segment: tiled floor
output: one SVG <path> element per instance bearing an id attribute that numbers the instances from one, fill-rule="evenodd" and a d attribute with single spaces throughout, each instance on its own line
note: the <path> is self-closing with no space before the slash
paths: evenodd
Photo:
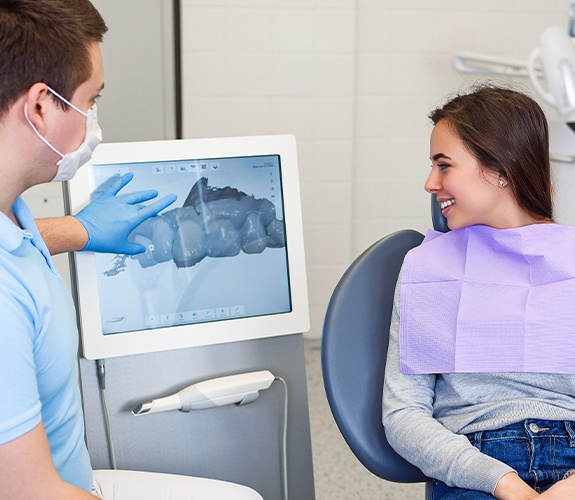
<path id="1" fill-rule="evenodd" d="M 326 398 L 322 380 L 320 357 L 320 341 L 307 340 L 305 348 L 311 432 L 313 455 L 316 500 L 423 500 L 424 496 L 424 486 L 420 484 L 408 485 L 386 482 L 376 477 L 363 467 L 348 448 L 339 431 L 332 417 Z"/>

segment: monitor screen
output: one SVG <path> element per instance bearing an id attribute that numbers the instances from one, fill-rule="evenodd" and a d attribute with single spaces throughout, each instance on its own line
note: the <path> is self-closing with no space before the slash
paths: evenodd
<path id="1" fill-rule="evenodd" d="M 170 141 L 100 145 L 92 159 L 68 185 L 69 209 L 73 214 L 87 203 L 92 191 L 116 175 L 132 171 L 135 177 L 119 194 L 155 188 L 160 196 L 175 193 L 178 200 L 158 215 L 145 221 L 130 234 L 129 239 L 142 245 L 147 251 L 134 256 L 81 252 L 76 255 L 74 283 L 79 314 L 84 356 L 92 359 L 280 335 L 305 331 L 309 326 L 295 142 L 292 136 L 260 137 Z"/>

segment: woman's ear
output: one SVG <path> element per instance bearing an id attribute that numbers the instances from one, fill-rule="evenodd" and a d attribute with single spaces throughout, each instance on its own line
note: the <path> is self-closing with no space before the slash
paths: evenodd
<path id="1" fill-rule="evenodd" d="M 46 132 L 46 120 L 48 112 L 53 106 L 49 106 L 48 100 L 52 99 L 49 94 L 48 88 L 46 84 L 38 82 L 32 85 L 27 92 L 25 96 L 24 107 L 24 112 L 29 120 L 43 137 Z"/>

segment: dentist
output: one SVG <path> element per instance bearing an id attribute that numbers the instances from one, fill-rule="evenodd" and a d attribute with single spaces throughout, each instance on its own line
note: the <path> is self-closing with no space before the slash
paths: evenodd
<path id="1" fill-rule="evenodd" d="M 46 245 L 21 195 L 30 187 L 43 183 L 69 179 L 86 162 L 101 139 L 97 118 L 96 102 L 104 86 L 102 57 L 99 45 L 108 27 L 89 0 L 1 0 L 0 5 L 0 174 L 2 181 L 0 192 L 0 307 L 2 322 L 0 335 L 0 500 L 75 500 L 101 498 L 118 500 L 172 498 L 183 500 L 209 496 L 210 480 L 163 474 L 152 474 L 130 471 L 92 471 L 84 436 L 84 425 L 77 365 L 78 338 L 73 301 L 65 284 L 51 260 L 50 253 L 84 248 L 105 251 L 139 252 L 137 247 L 117 248 L 123 244 L 101 231 L 103 218 L 120 205 L 124 208 L 123 231 L 160 211 L 175 200 L 170 196 L 145 208 L 140 203 L 157 195 L 154 191 L 116 197 L 131 176 L 120 177 L 103 187 L 96 200 L 77 216 L 40 222 L 51 247 Z M 262 498 L 248 488 L 223 482 L 233 490 L 219 493 L 226 498 Z M 70 228 L 72 237 L 68 242 L 61 232 Z"/>

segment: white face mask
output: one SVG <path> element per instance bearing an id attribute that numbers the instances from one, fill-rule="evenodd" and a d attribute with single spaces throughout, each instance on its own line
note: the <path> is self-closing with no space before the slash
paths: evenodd
<path id="1" fill-rule="evenodd" d="M 56 174 L 52 181 L 55 182 L 64 181 L 72 179 L 79 168 L 90 160 L 93 152 L 97 146 L 102 140 L 102 134 L 97 119 L 97 107 L 95 103 L 87 113 L 82 111 L 72 104 L 49 87 L 51 93 L 73 108 L 76 111 L 86 117 L 86 128 L 85 137 L 83 142 L 76 151 L 67 154 L 63 154 L 59 151 L 42 136 L 39 133 L 28 117 L 27 108 L 27 102 L 24 109 L 26 119 L 38 137 L 49 147 L 56 153 L 61 156 L 61 160 L 57 161 L 58 169 Z"/>

